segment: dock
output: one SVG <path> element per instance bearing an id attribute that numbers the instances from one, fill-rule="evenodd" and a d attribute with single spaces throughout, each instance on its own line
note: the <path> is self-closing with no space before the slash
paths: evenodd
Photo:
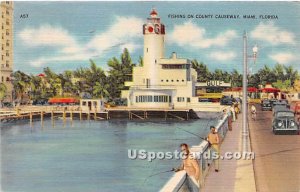
<path id="1" fill-rule="evenodd" d="M 192 114 L 191 109 L 181 108 L 183 109 L 172 109 L 152 108 L 148 109 L 144 108 L 135 108 L 121 107 L 107 108 L 101 111 L 86 110 L 82 110 L 78 107 L 54 107 L 50 106 L 44 107 L 33 107 L 27 108 L 18 108 L 10 110 L 0 110 L 0 122 L 7 122 L 24 119 L 29 119 L 30 123 L 35 119 L 39 119 L 42 121 L 46 118 L 50 118 L 54 121 L 56 119 L 69 120 L 73 121 L 74 119 L 81 120 L 107 120 L 117 118 L 126 118 L 130 120 L 149 120 L 153 119 L 176 120 L 185 121 L 195 117 L 190 114 Z"/>

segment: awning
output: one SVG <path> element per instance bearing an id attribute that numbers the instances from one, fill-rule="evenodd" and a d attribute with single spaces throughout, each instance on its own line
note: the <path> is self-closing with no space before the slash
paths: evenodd
<path id="1" fill-rule="evenodd" d="M 74 98 L 50 98 L 48 101 L 48 103 L 79 103 L 79 100 Z"/>
<path id="2" fill-rule="evenodd" d="M 242 87 L 234 87 L 230 89 L 226 89 L 225 91 L 240 92 L 242 92 Z M 247 91 L 248 89 L 248 92 L 258 92 L 258 89 L 254 87 L 248 87 Z"/>
<path id="3" fill-rule="evenodd" d="M 263 88 L 259 90 L 262 92 L 271 93 L 280 92 L 280 89 L 274 88 Z"/>

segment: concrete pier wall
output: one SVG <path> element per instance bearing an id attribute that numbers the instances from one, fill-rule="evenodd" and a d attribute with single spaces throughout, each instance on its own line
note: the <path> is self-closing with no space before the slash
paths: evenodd
<path id="1" fill-rule="evenodd" d="M 210 168 L 212 164 L 212 160 L 203 158 L 203 156 L 204 152 L 208 152 L 211 150 L 208 146 L 208 142 L 206 141 L 202 141 L 199 145 L 193 146 L 191 146 L 191 152 L 196 152 L 200 154 L 201 154 L 201 158 L 197 159 L 200 166 L 200 170 L 201 172 L 200 177 L 200 181 L 198 182 L 193 178 L 188 177 L 185 171 L 181 171 L 174 173 L 170 180 L 166 183 L 160 191 L 163 192 L 199 192 L 204 184 L 205 177 L 206 177 Z M 217 131 L 219 134 L 222 142 L 225 137 L 228 130 L 228 115 L 225 115 L 215 126 Z"/>

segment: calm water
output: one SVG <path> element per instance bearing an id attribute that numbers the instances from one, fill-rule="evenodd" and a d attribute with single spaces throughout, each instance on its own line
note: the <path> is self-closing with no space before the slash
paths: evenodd
<path id="1" fill-rule="evenodd" d="M 179 129 L 179 127 L 201 135 L 206 135 L 208 131 L 208 125 L 216 124 L 216 121 L 206 120 L 197 120 L 186 122 L 135 122 L 123 120 L 101 121 L 102 122 L 89 121 L 74 121 L 72 125 L 69 121 L 64 127 L 61 120 L 57 120 L 55 127 L 52 127 L 50 120 L 46 120 L 42 129 L 39 122 L 34 122 L 34 126 L 31 128 L 28 122 L 20 122 L 12 124 L 4 124 L 1 128 L 1 182 L 3 191 L 46 192 L 57 192 L 61 191 L 68 192 L 118 191 L 158 191 L 172 175 L 172 173 L 164 173 L 150 177 L 149 176 L 159 172 L 168 170 L 179 165 L 180 160 L 155 160 L 151 162 L 144 160 L 133 160 L 129 159 L 127 153 L 129 149 L 144 149 L 148 151 L 162 152 L 179 150 L 179 144 L 183 142 L 193 145 L 200 143 L 200 139 Z"/>

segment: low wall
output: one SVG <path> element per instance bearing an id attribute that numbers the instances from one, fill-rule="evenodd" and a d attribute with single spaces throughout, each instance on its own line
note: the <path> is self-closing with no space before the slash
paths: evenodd
<path id="1" fill-rule="evenodd" d="M 199 145 L 193 146 L 191 146 L 191 152 L 196 152 L 201 154 L 201 158 L 197 160 L 200 166 L 200 175 L 201 177 L 199 183 L 195 180 L 192 178 L 188 177 L 185 171 L 180 171 L 173 174 L 173 175 L 160 191 L 163 192 L 197 192 L 201 191 L 201 186 L 203 186 L 205 178 L 207 175 L 211 166 L 208 166 L 213 164 L 212 160 L 203 158 L 204 151 L 205 152 L 207 152 L 211 150 L 208 146 L 208 142 L 206 141 L 202 141 Z M 216 129 L 220 136 L 222 142 L 225 137 L 228 130 L 228 115 L 225 115 L 223 119 L 219 120 L 219 121 L 216 126 Z"/>

